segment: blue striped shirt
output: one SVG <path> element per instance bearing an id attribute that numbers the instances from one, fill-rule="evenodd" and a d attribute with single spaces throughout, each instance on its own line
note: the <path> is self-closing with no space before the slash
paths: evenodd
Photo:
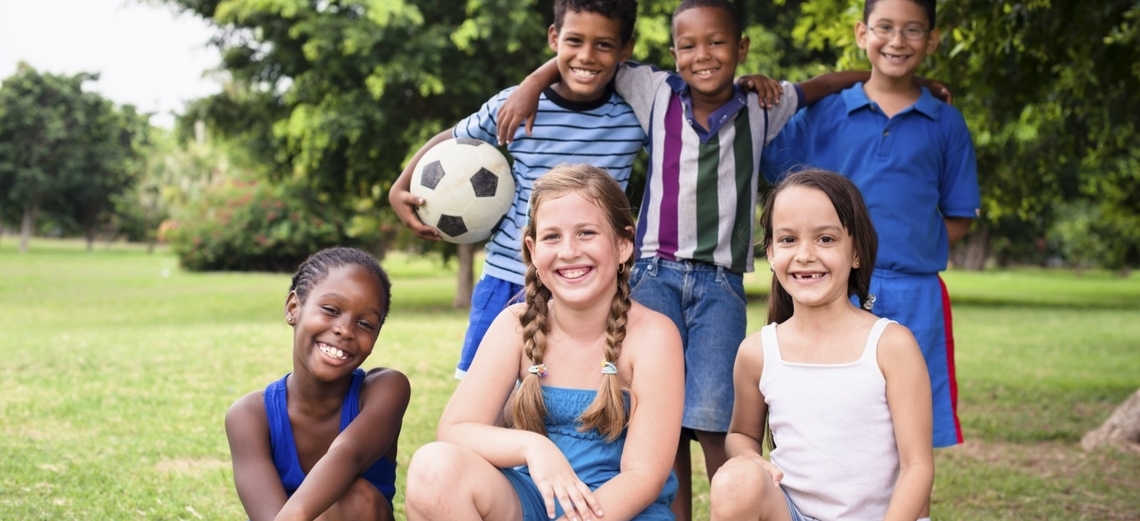
<path id="1" fill-rule="evenodd" d="M 585 163 L 604 168 L 625 188 L 628 182 L 637 152 L 646 145 L 646 136 L 633 111 L 611 87 L 599 99 L 589 102 L 568 101 L 549 88 L 540 95 L 536 119 L 531 136 L 527 136 L 524 127 L 518 128 L 514 141 L 506 148 L 513 158 L 512 169 L 516 185 L 515 197 L 510 208 L 485 247 L 486 255 L 483 273 L 518 285 L 524 285 L 525 267 L 521 258 L 522 228 L 526 225 L 528 204 L 534 181 L 553 167 L 565 163 Z M 456 124 L 453 135 L 458 138 L 473 138 L 497 144 L 497 111 L 516 87 L 504 90 L 484 104 L 480 110 Z"/>

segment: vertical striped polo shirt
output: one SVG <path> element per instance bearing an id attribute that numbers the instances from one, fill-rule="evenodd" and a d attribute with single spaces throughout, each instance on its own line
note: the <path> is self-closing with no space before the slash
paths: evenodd
<path id="1" fill-rule="evenodd" d="M 616 78 L 617 89 L 633 109 L 649 140 L 650 163 L 638 221 L 637 248 L 640 258 L 657 256 L 664 259 L 702 262 L 723 267 L 737 273 L 750 272 L 753 268 L 753 228 L 757 198 L 760 156 L 764 145 L 780 131 L 797 109 L 802 96 L 799 88 L 785 82 L 781 102 L 773 109 L 763 110 L 755 93 L 744 93 L 734 85 L 734 97 L 710 116 L 707 129 L 693 121 L 689 87 L 678 74 L 638 64 L 628 64 L 619 68 Z"/>

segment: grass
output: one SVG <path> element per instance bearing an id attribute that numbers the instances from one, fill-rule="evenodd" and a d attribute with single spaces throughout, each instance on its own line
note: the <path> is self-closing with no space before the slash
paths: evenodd
<path id="1" fill-rule="evenodd" d="M 234 490 L 222 422 L 224 411 L 235 398 L 290 371 L 290 336 L 282 318 L 287 274 L 194 274 L 181 271 L 170 253 L 128 245 L 99 246 L 89 254 L 76 242 L 35 240 L 28 254 L 15 254 L 15 240 L 5 237 L 0 248 L 0 519 L 243 519 Z M 1099 424 L 1140 385 L 1140 277 L 1021 269 L 986 273 L 948 272 L 945 277 L 954 297 L 962 421 L 968 443 L 936 452 L 937 473 L 933 507 L 935 519 L 1140 519 L 1140 458 L 1110 450 L 1087 453 L 1078 448 L 1080 435 Z M 399 487 L 413 449 L 431 439 L 438 416 L 456 384 L 451 375 L 466 323 L 466 313 L 449 309 L 455 270 L 432 259 L 393 255 L 384 262 L 394 278 L 394 309 L 368 364 L 400 368 L 412 380 L 413 395 L 401 437 Z M 707 484 L 696 478 L 697 519 L 707 518 Z M 750 295 L 765 294 L 765 267 L 746 279 Z M 750 306 L 750 331 L 762 324 L 763 300 Z M 402 491 L 395 501 L 402 514 Z"/>

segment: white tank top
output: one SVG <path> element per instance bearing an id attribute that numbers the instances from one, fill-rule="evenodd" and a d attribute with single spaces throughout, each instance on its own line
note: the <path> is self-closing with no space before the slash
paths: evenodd
<path id="1" fill-rule="evenodd" d="M 879 319 L 872 328 L 861 357 L 854 362 L 839 364 L 784 363 L 779 352 L 775 323 L 762 328 L 764 365 L 758 386 L 768 406 L 775 447 L 770 460 L 785 473 L 781 485 L 803 515 L 822 520 L 847 520 L 882 519 L 887 510 L 899 472 L 898 452 L 885 392 L 886 382 L 877 363 L 877 345 L 882 332 L 892 320 Z"/>

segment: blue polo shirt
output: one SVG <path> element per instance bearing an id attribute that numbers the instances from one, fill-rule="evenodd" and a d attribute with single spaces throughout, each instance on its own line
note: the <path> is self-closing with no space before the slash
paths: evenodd
<path id="1" fill-rule="evenodd" d="M 964 119 L 957 109 L 938 100 L 924 88 L 915 104 L 888 118 L 876 104 L 867 98 L 861 82 L 799 111 L 762 153 L 761 170 L 768 181 L 774 183 L 787 172 L 812 167 L 835 171 L 851 179 L 860 188 L 880 238 L 875 268 L 910 274 L 932 274 L 944 270 L 948 262 L 949 244 L 943 216 L 976 218 L 981 210 L 975 150 Z"/>

